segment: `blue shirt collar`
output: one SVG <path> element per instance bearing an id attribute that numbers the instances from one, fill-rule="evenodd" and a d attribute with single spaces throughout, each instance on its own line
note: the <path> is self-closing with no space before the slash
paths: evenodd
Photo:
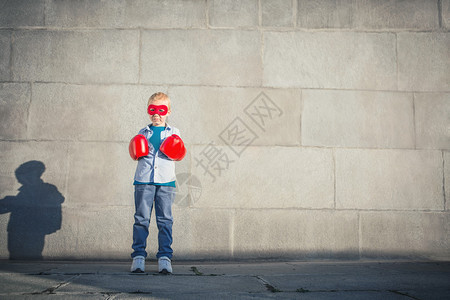
<path id="1" fill-rule="evenodd" d="M 171 130 L 172 128 L 167 122 L 165 125 L 165 130 Z M 146 126 L 147 130 L 152 131 L 150 127 L 153 125 L 151 124 L 150 124 Z"/>

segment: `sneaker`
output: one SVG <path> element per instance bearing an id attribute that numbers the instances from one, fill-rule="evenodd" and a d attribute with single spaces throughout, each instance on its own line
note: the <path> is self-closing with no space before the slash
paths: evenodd
<path id="1" fill-rule="evenodd" d="M 171 260 L 167 257 L 160 257 L 158 260 L 158 269 L 159 273 L 164 274 L 171 274 L 172 272 Z"/>
<path id="2" fill-rule="evenodd" d="M 137 256 L 133 258 L 133 260 L 131 268 L 131 272 L 136 273 L 144 273 L 145 271 L 145 257 L 143 256 Z"/>

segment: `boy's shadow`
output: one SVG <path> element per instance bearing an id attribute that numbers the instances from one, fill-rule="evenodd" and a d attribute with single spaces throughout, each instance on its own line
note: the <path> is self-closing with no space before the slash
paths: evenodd
<path id="1" fill-rule="evenodd" d="M 10 259 L 42 259 L 42 253 L 45 242 L 45 236 L 53 233 L 61 228 L 62 218 L 61 205 L 65 199 L 55 186 L 44 182 L 41 177 L 45 170 L 45 165 L 39 161 L 29 161 L 19 166 L 15 172 L 16 178 L 22 185 L 19 189 L 19 193 L 15 196 L 7 196 L 0 200 L 0 214 L 11 213 L 7 229 L 8 233 L 8 250 L 10 255 Z"/>

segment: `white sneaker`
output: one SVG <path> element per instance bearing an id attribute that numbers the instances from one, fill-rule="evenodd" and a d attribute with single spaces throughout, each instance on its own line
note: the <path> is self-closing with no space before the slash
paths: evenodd
<path id="1" fill-rule="evenodd" d="M 158 269 L 159 273 L 166 274 L 171 274 L 172 272 L 171 260 L 167 257 L 160 257 L 158 260 Z"/>
<path id="2" fill-rule="evenodd" d="M 143 256 L 137 256 L 133 258 L 133 260 L 131 268 L 131 272 L 136 273 L 144 273 L 145 271 L 145 257 Z"/>

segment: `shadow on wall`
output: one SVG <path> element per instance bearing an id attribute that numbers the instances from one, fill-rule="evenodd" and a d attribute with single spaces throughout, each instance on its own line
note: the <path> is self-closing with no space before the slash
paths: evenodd
<path id="1" fill-rule="evenodd" d="M 19 166 L 15 172 L 16 178 L 22 185 L 19 189 L 19 193 L 15 196 L 7 196 L 0 200 L 0 214 L 11 213 L 7 229 L 8 233 L 8 250 L 10 255 L 10 259 L 42 259 L 42 253 L 45 242 L 45 236 L 53 233 L 61 228 L 62 218 L 61 205 L 65 199 L 55 186 L 44 182 L 41 177 L 45 170 L 45 165 L 39 161 L 29 161 Z"/>

